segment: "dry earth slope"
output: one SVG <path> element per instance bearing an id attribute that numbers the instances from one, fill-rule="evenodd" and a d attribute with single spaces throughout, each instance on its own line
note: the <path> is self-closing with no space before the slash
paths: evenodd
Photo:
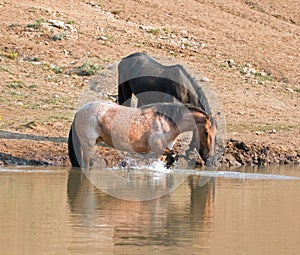
<path id="1" fill-rule="evenodd" d="M 219 1 L 214 0 L 160 1 L 156 0 L 150 1 L 131 0 L 125 1 L 100 1 L 78 0 L 46 1 L 42 0 L 6 1 L 0 0 L 0 88 L 1 92 L 0 105 L 0 140 L 1 164 L 22 163 L 38 163 L 65 165 L 69 164 L 65 140 L 80 96 L 87 87 L 89 82 L 103 66 L 118 62 L 121 58 L 133 52 L 142 51 L 158 57 L 169 58 L 188 65 L 210 79 L 212 88 L 217 94 L 226 116 L 228 144 L 226 164 L 247 163 L 263 164 L 268 163 L 299 161 L 300 153 L 299 109 L 300 93 L 300 20 L 299 1 L 286 0 L 262 1 L 237 0 Z"/>

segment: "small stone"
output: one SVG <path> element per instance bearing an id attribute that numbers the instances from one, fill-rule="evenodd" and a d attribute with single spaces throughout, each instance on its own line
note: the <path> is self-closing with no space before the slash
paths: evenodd
<path id="1" fill-rule="evenodd" d="M 100 37 L 100 41 L 101 40 L 105 41 L 108 40 L 108 37 L 107 37 L 103 35 L 101 35 Z"/>
<path id="2" fill-rule="evenodd" d="M 295 91 L 291 88 L 288 88 L 287 86 L 286 90 L 293 93 Z"/>
<path id="3" fill-rule="evenodd" d="M 152 28 L 153 27 L 149 26 L 140 25 L 139 28 L 148 32 L 149 31 L 152 29 Z"/>
<path id="4" fill-rule="evenodd" d="M 264 132 L 262 131 L 256 131 L 255 134 L 258 135 L 264 135 Z"/>
<path id="5" fill-rule="evenodd" d="M 226 62 L 231 69 L 234 65 L 234 59 L 230 59 L 226 61 Z"/>
<path id="6" fill-rule="evenodd" d="M 260 74 L 261 76 L 266 77 L 267 77 L 267 73 L 263 71 L 261 71 Z"/>
<path id="7" fill-rule="evenodd" d="M 210 82 L 209 78 L 205 77 L 202 77 L 201 80 L 203 82 Z"/>
<path id="8" fill-rule="evenodd" d="M 230 166 L 241 166 L 241 163 L 238 162 L 232 154 L 230 154 L 226 156 L 226 160 L 227 160 Z"/>
<path id="9" fill-rule="evenodd" d="M 256 74 L 258 72 L 253 68 L 249 68 L 248 71 L 250 74 Z"/>
<path id="10" fill-rule="evenodd" d="M 282 82 L 288 84 L 289 82 L 288 78 L 284 77 L 279 80 Z"/>
<path id="11" fill-rule="evenodd" d="M 48 21 L 52 26 L 62 29 L 65 27 L 65 23 L 62 21 L 52 20 L 48 20 Z"/>

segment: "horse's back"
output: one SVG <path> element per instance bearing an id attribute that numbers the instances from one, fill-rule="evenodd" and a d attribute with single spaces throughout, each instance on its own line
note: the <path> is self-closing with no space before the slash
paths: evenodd
<path id="1" fill-rule="evenodd" d="M 90 102 L 84 105 L 77 111 L 75 121 L 76 129 L 78 133 L 83 133 L 88 134 L 89 132 L 91 133 L 95 132 L 98 125 L 96 125 L 100 119 L 104 116 L 109 109 L 113 107 L 119 107 L 115 103 L 99 100 L 100 101 L 96 101 Z"/>
<path id="2" fill-rule="evenodd" d="M 118 85 L 122 84 L 127 81 L 140 77 L 154 76 L 159 77 L 164 70 L 165 70 L 165 66 L 156 61 L 156 60 L 147 54 L 145 53 L 141 53 L 137 52 L 139 53 L 134 53 L 126 57 L 121 60 L 118 66 Z"/>
<path id="3" fill-rule="evenodd" d="M 155 60 L 155 59 L 146 53 L 136 52 L 125 57 L 121 60 L 118 66 L 119 84 L 121 84 L 125 82 L 139 77 L 143 78 L 144 77 L 154 77 L 158 80 L 160 78 L 169 79 L 178 82 L 179 84 L 186 83 L 190 82 L 190 78 L 187 72 L 183 66 L 179 64 L 171 65 L 164 65 Z"/>

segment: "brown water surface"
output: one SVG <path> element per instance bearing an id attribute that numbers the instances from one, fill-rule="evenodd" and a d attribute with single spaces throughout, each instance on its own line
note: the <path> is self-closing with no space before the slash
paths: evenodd
<path id="1" fill-rule="evenodd" d="M 196 176 L 190 176 L 172 193 L 157 199 L 141 202 L 127 201 L 112 197 L 95 188 L 80 171 L 66 168 L 50 167 L 37 168 L 29 167 L 1 167 L 0 175 L 0 254 L 7 254 L 173 254 L 281 254 L 299 254 L 300 248 L 300 180 L 268 179 L 212 178 L 207 178 Z M 296 166 L 291 166 L 253 171 L 300 177 L 300 169 Z M 247 172 L 254 169 L 240 169 Z"/>

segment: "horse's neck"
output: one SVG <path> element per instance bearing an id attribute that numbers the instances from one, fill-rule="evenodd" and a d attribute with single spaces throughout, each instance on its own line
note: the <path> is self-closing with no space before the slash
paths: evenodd
<path id="1" fill-rule="evenodd" d="M 192 115 L 196 123 L 200 123 L 205 124 L 208 117 L 207 115 L 202 112 L 196 111 L 192 111 Z"/>
<path id="2" fill-rule="evenodd" d="M 205 124 L 206 122 L 207 117 L 204 113 L 196 111 L 189 111 L 191 112 L 183 117 L 181 124 L 181 132 L 192 131 L 195 127 L 195 123 L 198 124 L 203 123 L 201 124 Z"/>

